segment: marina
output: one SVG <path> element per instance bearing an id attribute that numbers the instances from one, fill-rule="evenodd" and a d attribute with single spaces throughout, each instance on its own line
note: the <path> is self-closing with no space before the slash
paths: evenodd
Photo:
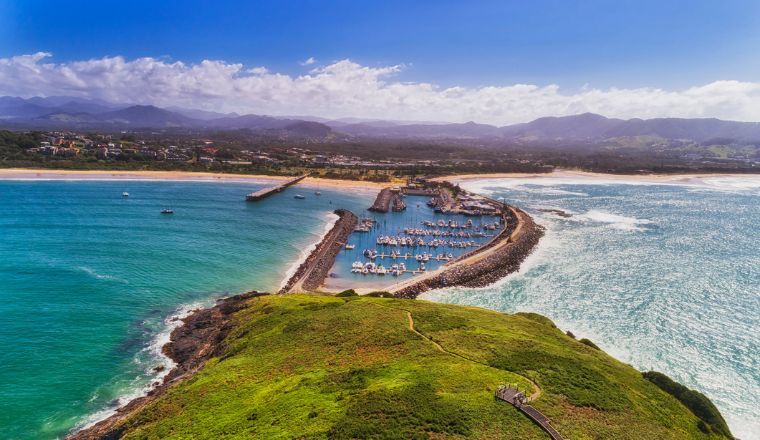
<path id="1" fill-rule="evenodd" d="M 488 215 L 474 217 L 453 209 L 442 211 L 430 202 L 430 196 L 439 193 L 430 191 L 418 190 L 416 195 L 407 195 L 400 191 L 385 189 L 380 192 L 372 207 L 359 221 L 339 255 L 325 283 L 325 290 L 336 291 L 358 286 L 368 289 L 390 289 L 421 274 L 434 271 L 482 247 L 494 238 L 504 227 L 500 216 Z M 391 206 L 397 198 L 407 207 L 403 210 L 383 209 Z M 450 207 L 454 205 L 452 199 L 445 198 Z"/>

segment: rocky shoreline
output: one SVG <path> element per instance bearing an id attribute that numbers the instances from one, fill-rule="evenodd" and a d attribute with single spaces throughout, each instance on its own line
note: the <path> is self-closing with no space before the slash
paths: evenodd
<path id="1" fill-rule="evenodd" d="M 425 291 L 446 287 L 458 286 L 471 287 L 482 287 L 492 284 L 509 274 L 518 270 L 521 264 L 534 249 L 544 234 L 544 228 L 534 222 L 528 214 L 518 208 L 510 207 L 509 213 L 502 216 L 506 227 L 492 241 L 480 248 L 459 258 L 455 264 L 432 277 L 422 279 L 417 282 L 402 288 L 393 292 L 396 297 L 405 298 L 415 298 Z"/>
<path id="2" fill-rule="evenodd" d="M 339 209 L 334 212 L 339 218 L 331 229 L 323 238 L 312 252 L 280 290 L 278 293 L 284 293 L 316 290 L 321 286 L 333 265 L 336 257 L 345 244 L 348 238 L 358 223 L 358 217 L 349 210 Z"/>
<path id="3" fill-rule="evenodd" d="M 115 414 L 91 426 L 72 433 L 65 438 L 69 440 L 115 440 L 121 438 L 127 427 L 123 423 L 133 414 L 153 401 L 175 383 L 189 378 L 203 366 L 207 360 L 222 353 L 224 340 L 232 328 L 232 314 L 244 308 L 249 299 L 268 294 L 253 291 L 246 293 L 218 300 L 214 307 L 197 310 L 182 320 L 184 324 L 172 331 L 169 342 L 161 350 L 177 364 L 167 375 L 161 384 L 155 387 L 145 396 L 134 399 L 124 406 L 117 409 Z"/>
<path id="4" fill-rule="evenodd" d="M 130 416 L 152 402 L 172 385 L 189 378 L 203 366 L 207 360 L 222 353 L 224 349 L 223 342 L 232 327 L 232 315 L 245 307 L 246 300 L 267 294 L 254 291 L 219 300 L 212 308 L 197 310 L 182 320 L 183 324 L 171 332 L 170 341 L 161 350 L 177 364 L 165 377 L 162 383 L 158 385 L 145 396 L 137 398 L 117 410 L 115 414 L 89 427 L 72 433 L 66 438 L 72 440 L 115 440 L 120 438 L 129 427 L 124 424 Z M 522 262 L 532 251 L 543 234 L 543 227 L 536 224 L 528 214 L 518 208 L 510 208 L 501 216 L 506 227 L 486 245 L 456 260 L 461 263 L 443 271 L 432 278 L 422 280 L 395 292 L 395 296 L 402 298 L 415 298 L 424 291 L 454 285 L 476 287 L 488 285 L 517 270 Z M 279 292 L 284 293 L 316 290 L 322 284 L 344 244 L 358 222 L 358 216 L 347 210 L 340 209 L 335 212 L 340 218 Z"/>

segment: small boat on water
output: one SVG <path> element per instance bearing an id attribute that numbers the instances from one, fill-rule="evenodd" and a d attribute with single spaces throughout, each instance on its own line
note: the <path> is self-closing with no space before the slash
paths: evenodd
<path id="1" fill-rule="evenodd" d="M 297 194 L 293 196 L 295 197 L 293 198 L 298 199 L 305 199 L 305 196 L 298 194 Z"/>
<path id="2" fill-rule="evenodd" d="M 319 191 L 315 191 L 314 195 L 315 194 L 317 196 L 321 196 L 322 193 Z"/>
<path id="3" fill-rule="evenodd" d="M 174 214 L 174 213 L 173 209 L 165 208 L 165 209 L 160 210 L 161 214 Z"/>
<path id="4" fill-rule="evenodd" d="M 125 192 L 122 193 L 122 197 L 129 197 L 129 193 L 125 191 Z"/>
<path id="5" fill-rule="evenodd" d="M 355 247 L 356 246 L 352 244 L 348 244 L 348 243 L 345 245 L 345 249 L 348 250 L 353 250 Z"/>

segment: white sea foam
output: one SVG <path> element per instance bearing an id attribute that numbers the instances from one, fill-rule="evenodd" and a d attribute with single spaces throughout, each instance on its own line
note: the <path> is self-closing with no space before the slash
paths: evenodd
<path id="1" fill-rule="evenodd" d="M 127 387 L 112 404 L 98 411 L 88 415 L 76 424 L 74 431 L 90 427 L 114 414 L 120 408 L 137 398 L 145 396 L 159 384 L 163 382 L 163 380 L 177 364 L 169 357 L 164 354 L 162 349 L 170 340 L 171 333 L 177 328 L 183 324 L 183 320 L 189 316 L 195 311 L 211 305 L 210 301 L 183 305 L 170 315 L 164 319 L 161 331 L 154 336 L 146 347 L 135 355 L 134 362 L 139 366 L 143 373 L 135 378 L 132 384 Z M 91 402 L 97 400 L 99 394 L 96 390 L 90 400 Z M 156 371 L 155 367 L 163 367 L 160 371 Z"/>
<path id="2" fill-rule="evenodd" d="M 280 289 L 284 287 L 287 282 L 296 272 L 300 266 L 316 248 L 323 238 L 333 227 L 340 218 L 337 214 L 331 212 L 326 215 L 328 220 L 321 235 L 312 243 L 308 246 L 304 247 L 299 256 L 287 269 L 280 284 Z"/>
<path id="3" fill-rule="evenodd" d="M 585 193 L 557 188 L 557 186 L 590 185 L 638 185 L 642 186 L 663 185 L 688 186 L 696 189 L 726 191 L 738 191 L 760 193 L 760 175 L 736 175 L 692 176 L 660 176 L 648 178 L 644 176 L 558 176 L 546 175 L 548 176 L 491 178 L 466 180 L 460 182 L 461 186 L 468 190 L 489 195 L 500 189 L 561 195 L 574 195 L 585 196 Z"/>
<path id="4" fill-rule="evenodd" d="M 120 282 L 128 285 L 128 281 L 118 277 L 111 275 L 98 273 L 96 270 L 86 266 L 78 266 L 77 269 L 87 274 L 96 279 L 103 280 L 110 280 Z"/>
<path id="5" fill-rule="evenodd" d="M 569 218 L 581 221 L 589 221 L 607 224 L 613 228 L 628 231 L 639 231 L 643 230 L 639 225 L 653 224 L 654 222 L 650 220 L 624 216 L 600 210 L 591 210 L 583 214 L 577 215 Z"/>

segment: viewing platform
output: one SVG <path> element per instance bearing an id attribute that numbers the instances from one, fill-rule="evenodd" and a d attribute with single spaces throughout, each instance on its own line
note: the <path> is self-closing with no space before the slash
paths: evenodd
<path id="1" fill-rule="evenodd" d="M 565 440 L 552 426 L 549 419 L 544 415 L 533 407 L 527 404 L 530 399 L 526 397 L 514 387 L 502 386 L 495 392 L 495 397 L 500 400 L 506 401 L 523 413 L 543 429 L 550 436 L 552 440 Z"/>
<path id="2" fill-rule="evenodd" d="M 274 194 L 282 191 L 290 186 L 294 185 L 306 178 L 308 174 L 303 175 L 286 181 L 276 186 L 272 187 L 265 188 L 255 192 L 250 193 L 246 195 L 246 201 L 252 202 L 253 201 L 258 201 L 268 197 Z"/>

